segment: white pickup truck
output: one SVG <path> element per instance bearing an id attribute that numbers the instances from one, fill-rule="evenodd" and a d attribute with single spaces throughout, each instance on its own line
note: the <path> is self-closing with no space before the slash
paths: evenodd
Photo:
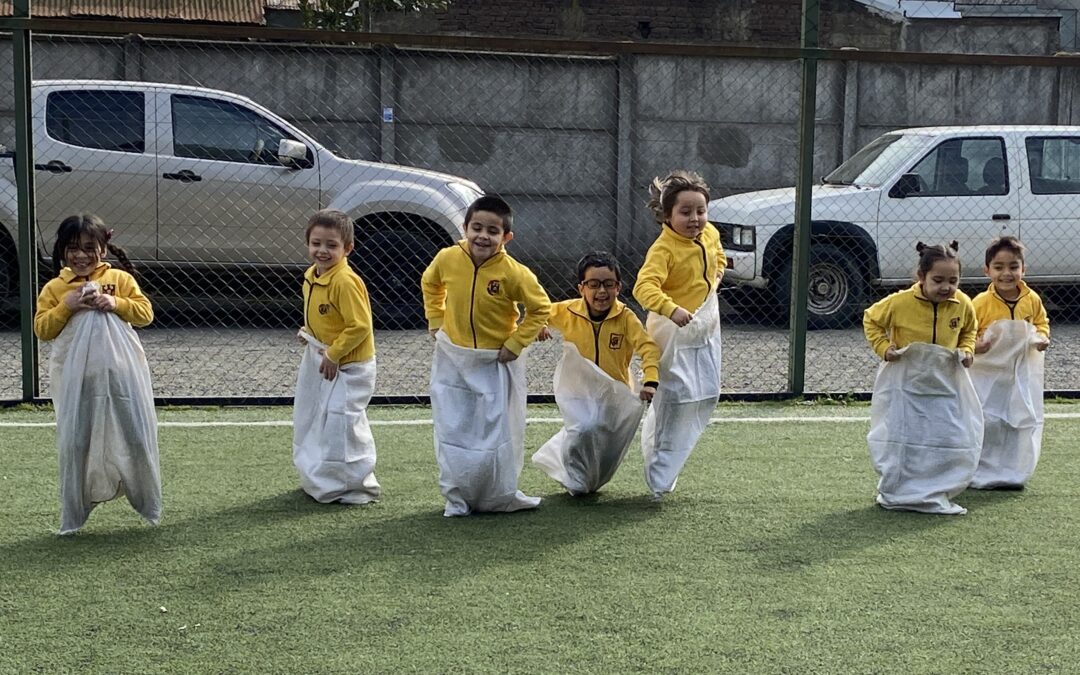
<path id="1" fill-rule="evenodd" d="M 336 208 L 349 214 L 356 224 L 356 264 L 370 285 L 374 311 L 384 327 L 414 321 L 422 311 L 418 277 L 438 249 L 459 237 L 464 210 L 482 191 L 468 179 L 426 170 L 341 158 L 292 124 L 244 96 L 204 88 L 141 82 L 64 80 L 33 83 L 32 104 L 39 259 L 47 266 L 56 225 L 69 214 L 88 211 L 102 217 L 143 274 L 149 292 L 198 308 L 204 302 L 275 302 L 298 297 L 298 272 L 308 264 L 303 234 L 308 217 L 319 208 Z M 0 298 L 10 307 L 17 302 L 16 191 L 9 161 L 0 177 Z"/>
<path id="2" fill-rule="evenodd" d="M 993 237 L 1008 234 L 1020 237 L 1027 247 L 1027 277 L 1033 284 L 1080 284 L 1080 126 L 972 126 L 904 129 L 885 134 L 866 146 L 813 187 L 808 307 L 811 328 L 843 327 L 858 320 L 876 288 L 888 289 L 911 285 L 917 260 L 915 244 L 959 241 L 964 286 L 977 288 L 987 283 L 982 274 L 985 247 Z M 724 281 L 774 292 L 765 294 L 776 308 L 786 307 L 790 293 L 795 192 L 793 187 L 732 195 L 709 203 L 709 218 L 720 229 L 730 267 Z"/>

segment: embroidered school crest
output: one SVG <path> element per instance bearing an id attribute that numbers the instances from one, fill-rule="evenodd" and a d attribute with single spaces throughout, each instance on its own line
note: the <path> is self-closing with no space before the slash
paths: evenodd
<path id="1" fill-rule="evenodd" d="M 501 288 L 501 284 L 500 280 L 493 280 L 488 282 L 487 287 L 487 292 L 491 295 L 498 295 Z"/>
<path id="2" fill-rule="evenodd" d="M 954 317 L 950 321 L 949 326 L 952 330 L 958 328 L 959 324 L 959 318 Z"/>
<path id="3" fill-rule="evenodd" d="M 609 349 L 614 350 L 619 350 L 622 345 L 624 336 L 621 334 L 611 334 L 609 338 Z"/>
<path id="4" fill-rule="evenodd" d="M 330 304 L 320 304 L 318 307 L 318 311 L 320 315 L 325 315 L 329 313 L 330 309 Z"/>
<path id="5" fill-rule="evenodd" d="M 103 284 L 101 287 L 101 293 L 116 296 L 116 284 Z"/>

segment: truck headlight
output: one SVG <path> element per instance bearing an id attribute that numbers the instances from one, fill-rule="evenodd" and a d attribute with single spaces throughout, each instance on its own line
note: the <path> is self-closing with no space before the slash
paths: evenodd
<path id="1" fill-rule="evenodd" d="M 751 226 L 731 224 L 731 249 L 741 251 L 754 251 L 756 247 L 756 228 Z"/>

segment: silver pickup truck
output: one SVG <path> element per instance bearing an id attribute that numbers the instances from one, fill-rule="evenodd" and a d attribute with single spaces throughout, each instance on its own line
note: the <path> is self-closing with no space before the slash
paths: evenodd
<path id="1" fill-rule="evenodd" d="M 437 250 L 460 236 L 464 209 L 483 192 L 469 179 L 430 171 L 340 157 L 289 122 L 244 96 L 204 88 L 142 82 L 59 80 L 34 82 L 32 104 L 39 260 L 46 265 L 58 222 L 71 213 L 90 212 L 102 217 L 143 274 L 148 293 L 194 308 L 288 302 L 299 293 L 298 271 L 307 266 L 303 229 L 310 214 L 320 208 L 336 208 L 349 214 L 356 224 L 356 250 L 352 260 L 370 286 L 377 321 L 388 328 L 414 322 L 422 312 L 418 279 Z M 9 308 L 17 304 L 16 192 L 9 160 L 0 174 L 0 295 Z"/>

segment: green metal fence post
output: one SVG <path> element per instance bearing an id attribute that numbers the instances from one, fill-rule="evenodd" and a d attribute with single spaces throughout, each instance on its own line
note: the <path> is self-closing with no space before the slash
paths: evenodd
<path id="1" fill-rule="evenodd" d="M 22 372 L 22 399 L 29 402 L 40 395 L 38 351 L 37 339 L 33 332 L 33 311 L 36 297 L 37 277 L 37 248 L 34 206 L 34 169 L 31 100 L 32 71 L 31 56 L 31 31 L 26 28 L 14 28 L 13 33 L 15 139 L 16 143 L 14 163 L 17 189 L 18 223 L 18 239 Z M 14 0 L 13 13 L 15 18 L 30 18 L 30 0 Z"/>
<path id="2" fill-rule="evenodd" d="M 799 163 L 797 173 L 795 213 L 795 227 L 793 243 L 789 347 L 789 392 L 800 396 L 805 390 L 808 278 L 811 225 L 811 196 L 814 166 L 814 136 L 816 111 L 817 55 L 806 51 L 818 48 L 819 0 L 803 0 L 801 43 L 803 51 L 801 58 L 801 85 L 799 123 Z"/>

